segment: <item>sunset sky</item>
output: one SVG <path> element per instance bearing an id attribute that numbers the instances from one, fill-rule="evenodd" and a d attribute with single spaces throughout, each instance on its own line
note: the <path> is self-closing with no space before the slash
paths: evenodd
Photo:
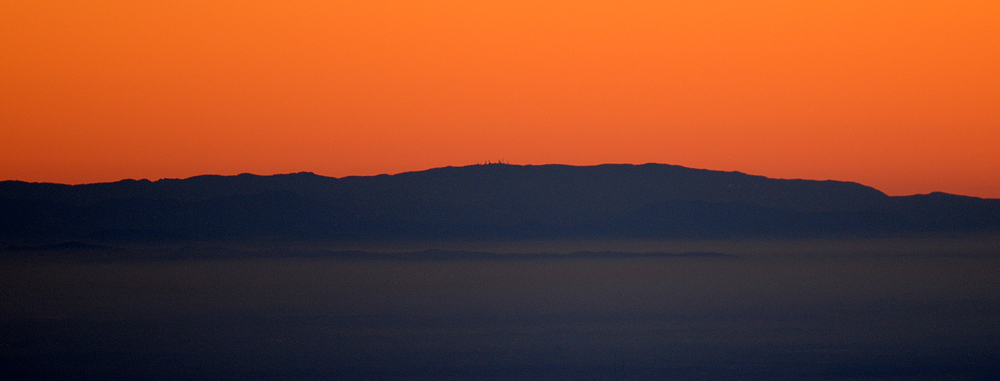
<path id="1" fill-rule="evenodd" d="M 754 1 L 514 1 L 417 1 L 7 0 L 0 3 L 0 180 L 83 183 L 135 178 L 181 178 L 204 174 L 315 172 L 327 176 L 370 175 L 501 160 L 516 164 L 664 163 L 785 178 L 831 179 L 861 182 L 894 195 L 939 191 L 1000 199 L 1000 1 L 838 0 Z"/>

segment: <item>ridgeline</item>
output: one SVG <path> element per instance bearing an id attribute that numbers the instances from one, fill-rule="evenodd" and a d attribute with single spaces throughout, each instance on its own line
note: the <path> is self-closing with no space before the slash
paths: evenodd
<path id="1" fill-rule="evenodd" d="M 912 236 L 933 233 L 976 233 L 1000 231 L 1000 201 L 938 193 L 893 198 L 871 187 L 851 182 L 772 179 L 740 173 L 693 169 L 663 164 L 590 166 L 489 164 L 434 169 L 390 175 L 335 178 L 306 173 L 266 176 L 199 176 L 186 179 L 127 180 L 111 183 L 73 185 L 0 181 L 0 239 L 8 242 L 217 240 L 222 239 L 273 239 L 376 240 L 399 239 L 528 239 L 683 238 Z"/>

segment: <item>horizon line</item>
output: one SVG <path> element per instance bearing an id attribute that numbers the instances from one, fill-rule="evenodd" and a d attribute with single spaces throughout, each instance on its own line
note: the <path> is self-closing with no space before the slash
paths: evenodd
<path id="1" fill-rule="evenodd" d="M 0 180 L 0 183 L 7 182 L 18 182 L 32 184 L 47 184 L 73 186 L 81 186 L 103 184 L 110 184 L 129 181 L 142 182 L 157 182 L 167 180 L 176 180 L 180 181 L 203 177 L 228 177 L 249 176 L 264 177 L 306 174 L 325 178 L 336 179 L 387 176 L 393 176 L 411 173 L 416 173 L 449 168 L 463 168 L 485 166 L 541 167 L 548 166 L 576 167 L 581 168 L 607 166 L 641 166 L 652 165 L 676 167 L 692 170 L 697 170 L 715 172 L 732 173 L 775 180 L 832 182 L 849 183 L 857 184 L 874 189 L 890 197 L 921 196 L 935 194 L 942 194 L 983 199 L 1000 199 L 1000 198 L 983 197 L 936 191 L 909 194 L 891 195 L 873 186 L 856 181 L 846 180 L 773 177 L 758 175 L 736 170 L 721 170 L 691 167 L 674 164 L 652 162 L 640 163 L 607 163 L 580 165 L 556 163 L 534 164 L 516 164 L 502 159 L 496 162 L 490 160 L 462 165 L 449 165 L 416 170 L 409 170 L 392 173 L 382 173 L 367 175 L 328 176 L 311 171 L 285 172 L 279 172 L 267 174 L 244 172 L 232 174 L 214 173 L 209 173 L 183 177 L 165 177 L 156 179 L 142 178 L 123 178 L 111 181 L 102 181 L 86 183 L 65 183 L 42 181 L 28 181 L 13 179 Z"/>

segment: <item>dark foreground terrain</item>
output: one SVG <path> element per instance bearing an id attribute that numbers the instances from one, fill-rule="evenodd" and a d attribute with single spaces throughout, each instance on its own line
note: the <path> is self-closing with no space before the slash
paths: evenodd
<path id="1" fill-rule="evenodd" d="M 336 250 L 287 245 L 238 250 L 204 245 L 120 248 L 71 244 L 6 250 L 0 263 L 0 367 L 6 379 L 809 379 L 998 379 L 1000 366 L 1000 240 L 988 237 L 954 239 L 892 240 L 600 241 L 398 244 Z M 431 248 L 433 256 L 411 255 Z"/>

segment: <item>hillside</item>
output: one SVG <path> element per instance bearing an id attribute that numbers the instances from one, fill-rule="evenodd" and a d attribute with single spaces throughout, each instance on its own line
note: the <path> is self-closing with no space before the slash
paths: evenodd
<path id="1" fill-rule="evenodd" d="M 1000 231 L 1000 200 L 942 194 L 890 197 L 875 189 L 851 182 L 771 179 L 734 172 L 702 170 L 662 164 L 578 166 L 554 165 L 528 166 L 495 164 L 440 168 L 392 175 L 335 178 L 306 173 L 269 176 L 201 176 L 185 179 L 127 180 L 111 183 L 72 185 L 0 181 L 0 238 L 9 242 L 77 240 L 192 240 L 266 238 L 368 240 L 418 238 L 422 239 L 541 238 L 695 238 L 908 235 L 928 233 Z"/>

